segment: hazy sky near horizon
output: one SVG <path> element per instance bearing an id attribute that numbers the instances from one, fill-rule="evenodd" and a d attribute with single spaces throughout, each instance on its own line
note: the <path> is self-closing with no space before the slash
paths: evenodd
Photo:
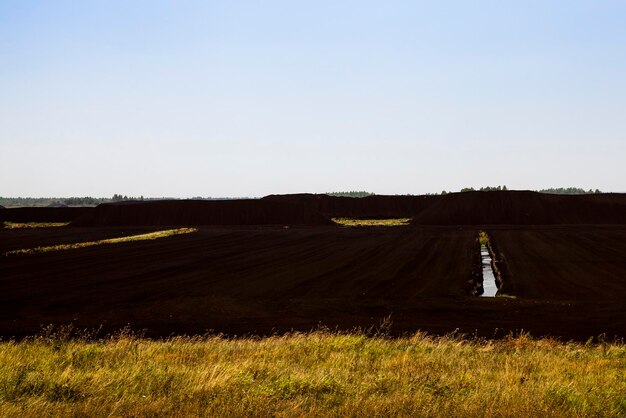
<path id="1" fill-rule="evenodd" d="M 382 194 L 422 193 L 501 184 L 520 189 L 571 186 L 626 192 L 626 1 L 531 0 L 511 1 L 48 1 L 5 0 L 0 2 L 0 196 L 110 196 L 114 194 L 184 197 L 197 196 L 259 196 L 276 193 L 365 190 Z"/>

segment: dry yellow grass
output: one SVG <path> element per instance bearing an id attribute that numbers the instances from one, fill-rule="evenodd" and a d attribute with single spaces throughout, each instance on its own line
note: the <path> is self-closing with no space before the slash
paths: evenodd
<path id="1" fill-rule="evenodd" d="M 410 218 L 383 219 L 364 219 L 342 218 L 332 218 L 332 221 L 340 225 L 349 227 L 372 226 L 383 226 L 387 227 L 394 226 L 401 226 L 406 225 L 410 222 Z"/>
<path id="2" fill-rule="evenodd" d="M 56 223 L 52 222 L 35 222 L 21 223 L 5 221 L 4 220 L 3 227 L 7 229 L 23 229 L 38 228 L 57 227 L 61 227 L 69 225 L 69 222 L 60 222 Z"/>
<path id="3" fill-rule="evenodd" d="M 419 334 L 409 338 L 391 339 L 354 334 L 348 335 L 315 332 L 259 339 L 183 338 L 155 341 L 123 336 L 98 342 L 42 337 L 22 342 L 0 343 L 0 408 L 3 416 L 352 416 L 621 416 L 626 415 L 626 347 L 622 344 L 595 344 L 561 343 L 551 340 L 533 340 L 525 336 L 499 341 L 472 341 L 454 337 L 432 338 Z"/>
<path id="4" fill-rule="evenodd" d="M 106 239 L 94 241 L 46 246 L 9 251 L 2 254 L 7 256 L 29 254 L 75 249 L 101 245 L 119 244 L 120 243 L 148 240 L 153 240 L 172 236 L 176 235 L 192 233 L 198 230 L 195 228 L 180 228 L 176 229 L 163 230 L 147 233 L 115 238 Z"/>

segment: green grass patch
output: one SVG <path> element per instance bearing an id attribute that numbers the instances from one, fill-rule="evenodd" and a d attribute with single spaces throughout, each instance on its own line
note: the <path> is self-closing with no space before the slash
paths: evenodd
<path id="1" fill-rule="evenodd" d="M 6 229 L 21 229 L 38 228 L 59 227 L 63 227 L 69 225 L 69 222 L 55 222 L 57 223 L 49 222 L 35 222 L 21 223 L 4 221 L 3 226 Z"/>
<path id="2" fill-rule="evenodd" d="M 394 339 L 353 334 L 315 332 L 258 339 L 250 338 L 225 339 L 220 337 L 181 338 L 153 341 L 125 335 L 96 342 L 50 337 L 41 337 L 21 342 L 0 342 L 0 407 L 3 416 L 407 416 L 623 416 L 626 412 L 626 380 L 624 376 L 626 349 L 623 343 L 584 344 L 559 342 L 549 339 L 534 340 L 525 335 L 500 341 L 466 340 L 457 336 L 435 338 L 419 333 L 410 337 Z"/>
<path id="3" fill-rule="evenodd" d="M 380 226 L 384 227 L 401 226 L 408 225 L 410 221 L 410 218 L 382 219 L 364 219 L 342 218 L 332 218 L 332 221 L 340 225 L 348 227 L 375 227 Z"/>
<path id="4" fill-rule="evenodd" d="M 27 249 L 23 249 L 10 251 L 2 254 L 6 256 L 32 254 L 75 249 L 84 248 L 94 246 L 115 244 L 164 238 L 176 235 L 186 234 L 196 232 L 197 228 L 180 228 L 174 229 L 164 230 L 141 234 L 115 238 L 94 241 L 66 244 L 62 244 L 50 246 L 43 246 Z"/>
<path id="5" fill-rule="evenodd" d="M 478 239 L 480 244 L 481 244 L 481 248 L 486 249 L 490 239 L 488 235 L 485 231 L 481 231 L 480 230 Z"/>

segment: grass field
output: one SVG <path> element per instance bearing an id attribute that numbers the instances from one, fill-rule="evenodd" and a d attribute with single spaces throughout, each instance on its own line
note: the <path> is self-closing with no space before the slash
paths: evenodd
<path id="1" fill-rule="evenodd" d="M 349 227 L 376 226 L 383 226 L 387 227 L 392 226 L 401 226 L 406 225 L 410 222 L 410 218 L 381 219 L 366 219 L 344 218 L 333 218 L 332 221 L 340 225 Z"/>
<path id="2" fill-rule="evenodd" d="M 250 338 L 226 339 L 218 337 L 182 338 L 154 341 L 123 335 L 95 342 L 64 338 L 62 334 L 43 336 L 25 341 L 0 343 L 0 408 L 4 416 L 254 416 L 562 416 L 623 416 L 626 412 L 626 347 L 621 343 L 582 344 L 532 339 L 524 335 L 499 341 L 469 340 L 454 336 L 434 338 L 423 334 L 397 339 L 359 334 L 339 334 L 320 331 L 259 339 Z"/>

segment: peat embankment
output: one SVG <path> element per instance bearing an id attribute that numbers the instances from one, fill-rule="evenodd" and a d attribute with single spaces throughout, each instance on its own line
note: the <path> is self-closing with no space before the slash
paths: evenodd
<path id="1" fill-rule="evenodd" d="M 270 195 L 260 199 L 264 201 L 298 202 L 310 205 L 322 214 L 330 218 L 340 217 L 365 219 L 388 218 L 409 218 L 419 213 L 430 206 L 441 198 L 440 196 L 407 196 L 375 195 L 359 198 L 330 196 L 322 194 L 288 194 L 286 195 Z"/>
<path id="2" fill-rule="evenodd" d="M 499 294 L 504 294 L 506 295 L 516 293 L 506 261 L 506 256 L 500 251 L 496 242 L 491 237 L 486 245 L 491 261 L 491 269 L 494 275 Z"/>
<path id="3" fill-rule="evenodd" d="M 477 240 L 474 246 L 475 247 L 471 261 L 472 267 L 470 277 L 466 283 L 466 290 L 468 295 L 478 296 L 482 295 L 484 291 L 483 286 L 483 279 L 481 249 L 481 243 Z"/>
<path id="4" fill-rule="evenodd" d="M 593 224 L 626 224 L 626 194 L 572 195 L 553 195 L 527 191 L 497 191 L 495 192 L 472 192 L 454 193 L 442 196 L 413 217 L 412 224 L 419 225 L 524 225 Z"/>
<path id="5" fill-rule="evenodd" d="M 0 221 L 28 223 L 26 222 L 71 222 L 78 218 L 91 212 L 95 208 L 91 207 L 21 207 L 19 208 L 8 208 L 0 211 Z"/>
<path id="6" fill-rule="evenodd" d="M 161 225 L 165 226 L 174 225 L 186 226 L 209 225 L 334 225 L 334 223 L 323 216 L 310 205 L 301 202 L 281 201 L 246 200 L 222 200 L 208 201 L 186 200 L 136 202 L 121 204 L 101 204 L 92 211 L 77 219 L 71 224 L 75 226 L 136 226 Z"/>

